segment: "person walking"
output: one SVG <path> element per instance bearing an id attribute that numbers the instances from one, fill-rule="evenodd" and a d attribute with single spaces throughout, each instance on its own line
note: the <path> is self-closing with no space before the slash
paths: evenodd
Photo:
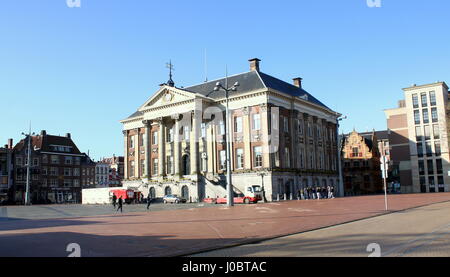
<path id="1" fill-rule="evenodd" d="M 320 200 L 321 196 L 321 188 L 320 187 L 316 187 L 317 200 Z"/>
<path id="2" fill-rule="evenodd" d="M 334 199 L 335 198 L 334 195 L 334 186 L 331 186 L 330 191 L 330 198 Z"/>
<path id="3" fill-rule="evenodd" d="M 112 202 L 114 209 L 116 208 L 117 198 L 115 194 L 113 194 L 112 201 Z"/>
<path id="4" fill-rule="evenodd" d="M 118 207 L 117 211 L 119 211 L 120 208 L 121 214 L 123 212 L 122 208 L 123 204 L 122 196 L 120 196 L 120 198 L 118 200 Z"/>
<path id="5" fill-rule="evenodd" d="M 150 193 L 147 198 L 147 209 L 148 211 L 151 204 L 152 199 Z"/>

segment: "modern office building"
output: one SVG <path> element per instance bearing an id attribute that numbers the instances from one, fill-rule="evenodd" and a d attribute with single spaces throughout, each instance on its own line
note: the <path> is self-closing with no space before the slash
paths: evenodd
<path id="1" fill-rule="evenodd" d="M 414 85 L 404 89 L 404 100 L 400 100 L 397 108 L 385 110 L 388 128 L 390 132 L 389 137 L 391 152 L 391 158 L 398 168 L 402 192 L 412 193 L 441 192 L 450 192 L 449 142 L 448 138 L 449 122 L 449 90 L 445 82 L 439 82 L 420 86 Z"/>

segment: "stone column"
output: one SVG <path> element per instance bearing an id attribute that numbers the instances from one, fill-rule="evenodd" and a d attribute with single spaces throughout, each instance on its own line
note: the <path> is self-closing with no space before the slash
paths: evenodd
<path id="1" fill-rule="evenodd" d="M 163 118 L 159 118 L 158 120 L 159 124 L 159 128 L 158 147 L 158 176 L 163 177 L 166 175 L 165 172 L 165 161 L 164 163 L 165 157 L 166 148 L 165 146 L 166 144 L 165 139 L 166 131 L 166 127 L 164 123 L 164 119 Z"/>
<path id="2" fill-rule="evenodd" d="M 151 162 L 151 126 L 152 122 L 149 120 L 144 120 L 143 122 L 145 129 L 145 138 L 144 142 L 145 156 L 146 157 L 145 162 L 145 173 L 150 180 L 151 176 L 151 166 L 150 168 Z"/>
<path id="3" fill-rule="evenodd" d="M 199 142 L 199 132 L 201 120 L 201 114 L 198 112 L 194 110 L 192 117 L 191 137 L 190 140 L 190 157 L 191 175 L 196 175 L 199 173 L 198 166 L 198 158 L 199 152 L 198 148 Z"/>
<path id="4" fill-rule="evenodd" d="M 126 130 L 123 131 L 124 139 L 124 175 L 125 179 L 127 179 L 129 178 L 128 173 L 129 162 L 128 139 L 128 131 Z"/>
<path id="5" fill-rule="evenodd" d="M 181 115 L 177 114 L 172 116 L 173 117 L 171 118 L 175 120 L 174 133 L 174 152 L 173 150 L 174 156 L 174 175 L 175 179 L 180 179 L 181 172 L 180 171 L 180 163 L 181 163 L 180 159 L 181 155 L 180 150 L 181 149 L 180 144 L 180 123 L 179 125 L 180 116 Z"/>
<path id="6" fill-rule="evenodd" d="M 140 142 L 139 138 L 140 132 L 139 134 L 139 129 L 136 129 L 137 134 L 134 137 L 134 159 L 135 163 L 134 174 L 135 178 L 139 178 L 140 176 Z"/>

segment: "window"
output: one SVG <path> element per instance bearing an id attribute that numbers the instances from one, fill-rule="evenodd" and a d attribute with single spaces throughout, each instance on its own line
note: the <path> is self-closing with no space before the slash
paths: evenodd
<path id="1" fill-rule="evenodd" d="M 72 185 L 72 180 L 70 179 L 64 179 L 64 186 L 67 187 L 71 187 Z"/>
<path id="2" fill-rule="evenodd" d="M 431 139 L 431 136 L 430 127 L 431 126 L 428 125 L 424 126 L 425 134 L 425 140 L 427 140 L 427 141 Z"/>
<path id="3" fill-rule="evenodd" d="M 416 129 L 416 141 L 418 141 L 418 142 L 423 140 L 422 126 L 421 128 L 421 126 L 417 126 L 415 129 Z"/>
<path id="4" fill-rule="evenodd" d="M 352 151 L 351 157 L 359 157 L 359 149 L 358 147 L 354 147 L 353 146 Z"/>
<path id="5" fill-rule="evenodd" d="M 312 137 L 313 136 L 312 131 L 312 127 L 310 122 L 308 122 L 308 136 Z"/>
<path id="6" fill-rule="evenodd" d="M 132 177 L 134 177 L 135 165 L 135 161 L 131 161 L 130 164 L 129 176 Z"/>
<path id="7" fill-rule="evenodd" d="M 153 175 L 158 175 L 158 168 L 159 162 L 157 158 L 156 158 L 154 159 L 153 160 Z"/>
<path id="8" fill-rule="evenodd" d="M 50 176 L 58 176 L 58 168 L 54 167 L 51 167 L 50 170 Z"/>
<path id="9" fill-rule="evenodd" d="M 135 140 L 134 142 L 134 136 L 131 136 L 130 139 L 130 148 L 134 148 L 135 145 L 134 144 Z"/>
<path id="10" fill-rule="evenodd" d="M 304 167 L 304 156 L 303 149 L 301 148 L 299 148 L 299 166 L 302 170 Z"/>
<path id="11" fill-rule="evenodd" d="M 284 132 L 289 132 L 289 122 L 288 117 L 283 117 L 283 124 Z"/>
<path id="12" fill-rule="evenodd" d="M 414 108 L 418 108 L 419 106 L 418 96 L 417 94 L 413 94 L 412 97 L 413 106 Z"/>
<path id="13" fill-rule="evenodd" d="M 432 121 L 433 123 L 438 122 L 438 117 L 437 108 L 432 108 L 431 111 L 432 117 Z"/>
<path id="14" fill-rule="evenodd" d="M 417 143 L 417 151 L 418 157 L 423 157 L 424 153 L 423 152 L 423 146 L 422 142 L 418 142 L 420 143 Z"/>
<path id="15" fill-rule="evenodd" d="M 201 136 L 202 138 L 206 138 L 206 123 L 201 123 Z"/>
<path id="16" fill-rule="evenodd" d="M 225 124 L 223 120 L 222 120 L 220 121 L 219 122 L 218 131 L 219 135 L 225 135 Z"/>
<path id="17" fill-rule="evenodd" d="M 420 124 L 420 112 L 417 110 L 415 110 L 414 113 L 414 118 L 415 124 Z"/>
<path id="18" fill-rule="evenodd" d="M 440 141 L 435 141 L 435 155 L 437 156 L 441 156 L 441 146 Z"/>
<path id="19" fill-rule="evenodd" d="M 262 167 L 262 148 L 261 146 L 257 146 L 255 147 L 254 148 L 254 161 L 255 167 Z"/>
<path id="20" fill-rule="evenodd" d="M 174 161 L 173 156 L 167 156 L 167 173 L 170 174 L 174 174 Z"/>
<path id="21" fill-rule="evenodd" d="M 50 179 L 50 187 L 57 187 L 58 185 L 58 180 L 56 179 Z"/>
<path id="22" fill-rule="evenodd" d="M 443 168 L 442 159 L 437 159 L 436 162 L 437 174 L 442 174 L 443 172 Z"/>
<path id="23" fill-rule="evenodd" d="M 39 166 L 39 159 L 38 158 L 34 158 L 33 161 L 33 166 Z"/>
<path id="24" fill-rule="evenodd" d="M 154 131 L 153 134 L 153 139 L 152 144 L 154 145 L 158 145 L 158 131 Z"/>
<path id="25" fill-rule="evenodd" d="M 72 176 L 72 169 L 70 168 L 64 168 L 64 176 Z"/>
<path id="26" fill-rule="evenodd" d="M 428 157 L 431 157 L 432 155 L 432 147 L 431 142 L 426 142 L 426 152 Z"/>
<path id="27" fill-rule="evenodd" d="M 48 162 L 48 157 L 45 153 L 42 157 L 42 163 L 43 163 L 47 164 Z"/>
<path id="28" fill-rule="evenodd" d="M 173 128 L 168 128 L 167 131 L 167 142 L 169 142 L 169 143 L 173 142 L 173 138 L 174 132 Z"/>
<path id="29" fill-rule="evenodd" d="M 425 124 L 429 123 L 429 116 L 428 109 L 423 109 L 423 123 Z"/>
<path id="30" fill-rule="evenodd" d="M 220 156 L 220 170 L 226 171 L 225 170 L 227 169 L 226 162 L 226 152 L 225 150 L 221 150 L 219 154 Z"/>
<path id="31" fill-rule="evenodd" d="M 236 117 L 234 121 L 234 131 L 237 133 L 241 133 L 242 131 L 242 117 Z"/>
<path id="32" fill-rule="evenodd" d="M 145 176 L 146 174 L 146 167 L 145 160 L 141 160 L 141 171 L 140 169 L 141 173 L 141 176 Z"/>
<path id="33" fill-rule="evenodd" d="M 253 119 L 253 125 L 252 123 L 253 130 L 261 130 L 261 118 L 260 114 L 254 114 L 252 115 Z"/>
<path id="34" fill-rule="evenodd" d="M 43 175 L 47 175 L 47 169 L 48 171 L 47 167 L 42 167 L 42 172 L 41 170 L 42 174 Z"/>
<path id="35" fill-rule="evenodd" d="M 77 177 L 80 176 L 80 168 L 74 168 L 73 171 L 73 176 Z"/>
<path id="36" fill-rule="evenodd" d="M 189 141 L 190 139 L 190 131 L 189 126 L 184 126 L 183 129 L 184 139 L 185 141 Z"/>
<path id="37" fill-rule="evenodd" d="M 285 147 L 284 153 L 285 163 L 285 168 L 289 168 L 291 167 L 290 162 L 290 152 L 288 147 Z"/>
<path id="38" fill-rule="evenodd" d="M 79 187 L 80 185 L 80 183 L 78 179 L 74 179 L 73 182 L 73 186 L 75 187 Z"/>
<path id="39" fill-rule="evenodd" d="M 51 163 L 54 164 L 59 164 L 59 156 L 55 155 L 51 155 Z"/>
<path id="40" fill-rule="evenodd" d="M 429 180 L 429 185 L 430 189 L 429 191 L 430 193 L 434 193 L 435 191 L 435 183 L 434 176 L 430 176 L 428 180 Z"/>
<path id="41" fill-rule="evenodd" d="M 419 175 L 425 175 L 425 170 L 424 161 L 420 160 L 419 162 L 418 160 Z"/>
<path id="42" fill-rule="evenodd" d="M 236 149 L 236 168 L 239 169 L 243 169 L 244 165 L 244 152 L 242 148 L 238 148 L 240 149 Z"/>
<path id="43" fill-rule="evenodd" d="M 434 123 L 433 128 L 434 139 L 440 139 L 439 125 L 435 124 Z"/>
<path id="44" fill-rule="evenodd" d="M 421 95 L 421 99 L 422 107 L 427 107 L 427 95 L 426 93 L 422 93 Z"/>
<path id="45" fill-rule="evenodd" d="M 75 157 L 75 165 L 80 165 L 81 163 L 81 158 L 79 157 Z"/>
<path id="46" fill-rule="evenodd" d="M 428 172 L 429 175 L 433 175 L 434 173 L 433 160 L 427 160 L 427 164 Z"/>
<path id="47" fill-rule="evenodd" d="M 298 120 L 298 131 L 300 136 L 303 136 L 303 130 L 304 132 L 303 128 L 304 130 L 303 125 L 303 120 Z"/>
<path id="48" fill-rule="evenodd" d="M 65 164 L 67 165 L 71 165 L 72 163 L 72 157 L 68 156 L 67 156 L 63 159 L 65 159 Z"/>
<path id="49" fill-rule="evenodd" d="M 432 106 L 436 106 L 436 96 L 435 91 L 431 91 L 430 94 L 430 105 Z"/>

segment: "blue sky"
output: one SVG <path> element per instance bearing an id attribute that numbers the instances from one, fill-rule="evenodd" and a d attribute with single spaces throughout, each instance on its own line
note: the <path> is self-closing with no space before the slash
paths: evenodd
<path id="1" fill-rule="evenodd" d="M 132 113 L 158 89 L 158 85 L 169 79 L 165 64 L 171 58 L 175 66 L 174 79 L 177 86 L 188 86 L 204 81 L 204 53 L 206 48 L 209 80 L 223 76 L 227 64 L 230 74 L 248 71 L 248 59 L 255 57 L 262 59 L 261 70 L 288 82 L 294 77 L 303 77 L 305 89 L 333 109 L 348 116 L 342 125 L 343 131 L 377 129 L 386 129 L 386 124 L 383 109 L 395 107 L 403 95 L 401 89 L 415 83 L 420 84 L 438 81 L 450 81 L 449 20 L 450 0 L 382 0 L 382 8 L 369 8 L 364 0 L 302 0 L 282 1 L 249 0 L 243 1 L 185 0 L 161 1 L 139 0 L 81 0 L 81 8 L 68 8 L 65 0 L 0 0 L 0 145 L 4 145 L 9 137 L 19 140 L 31 121 L 35 132 L 45 129 L 50 134 L 63 134 L 70 132 L 81 151 L 89 151 L 94 159 L 123 153 L 123 140 L 119 121 Z"/>

